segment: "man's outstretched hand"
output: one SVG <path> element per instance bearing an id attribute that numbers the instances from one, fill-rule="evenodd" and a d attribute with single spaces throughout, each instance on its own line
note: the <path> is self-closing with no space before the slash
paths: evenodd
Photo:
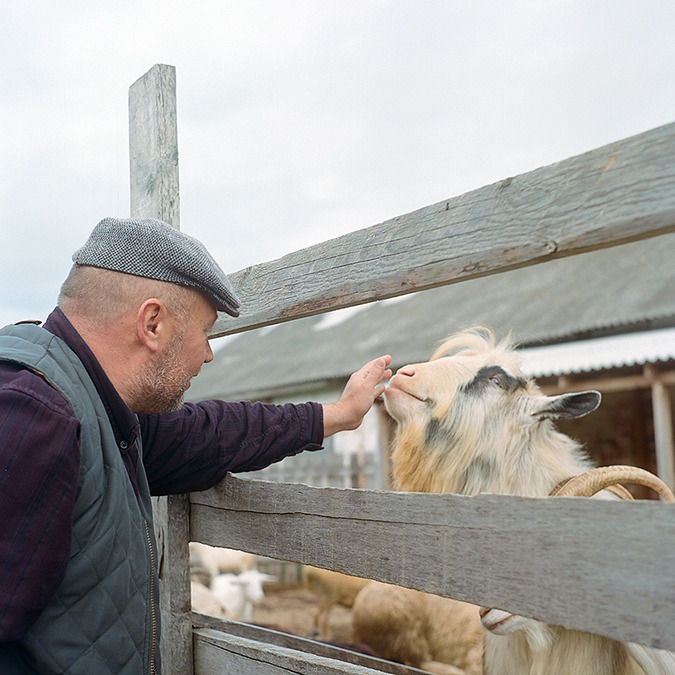
<path id="1" fill-rule="evenodd" d="M 392 376 L 392 372 L 389 368 L 392 358 L 388 355 L 384 355 L 371 361 L 351 375 L 340 397 L 337 402 L 323 406 L 324 418 L 324 437 L 327 437 L 339 431 L 355 429 L 359 427 L 365 415 L 372 406 L 376 398 L 384 392 L 385 388 L 383 381 L 388 379 Z"/>

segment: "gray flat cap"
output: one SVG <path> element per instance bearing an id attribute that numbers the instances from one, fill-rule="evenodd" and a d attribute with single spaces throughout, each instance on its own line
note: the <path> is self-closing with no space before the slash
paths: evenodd
<path id="1" fill-rule="evenodd" d="M 105 218 L 97 224 L 85 244 L 73 254 L 72 261 L 78 264 L 97 267 L 176 284 L 200 290 L 214 302 L 217 310 L 226 312 L 232 316 L 238 316 L 240 304 L 225 274 L 201 242 L 159 220 L 151 219 L 125 219 Z"/>

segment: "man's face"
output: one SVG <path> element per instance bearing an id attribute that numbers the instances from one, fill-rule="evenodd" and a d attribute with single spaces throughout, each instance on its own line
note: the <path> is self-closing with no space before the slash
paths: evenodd
<path id="1" fill-rule="evenodd" d="M 136 378 L 136 391 L 134 411 L 147 414 L 165 412 L 176 410 L 182 405 L 184 393 L 190 387 L 191 379 L 198 374 L 203 364 L 213 360 L 213 353 L 207 335 L 217 316 L 216 312 L 209 301 L 200 295 L 185 326 L 175 324 L 173 335 L 163 352 L 157 354 L 155 359 L 147 364 L 145 371 Z"/>

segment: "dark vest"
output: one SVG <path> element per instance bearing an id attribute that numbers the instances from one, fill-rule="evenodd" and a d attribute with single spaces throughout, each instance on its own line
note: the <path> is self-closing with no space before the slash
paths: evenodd
<path id="1" fill-rule="evenodd" d="M 68 400 L 81 423 L 80 451 L 81 460 L 74 514 L 71 550 L 65 577 L 43 612 L 14 650 L 15 668 L 16 672 L 83 675 L 149 675 L 159 671 L 159 636 L 158 585 L 150 493 L 142 461 L 138 465 L 137 476 L 140 504 L 135 495 L 124 465 L 107 413 L 93 383 L 81 361 L 63 340 L 34 325 L 19 325 L 0 329 L 0 360 L 19 363 L 42 376 Z"/>

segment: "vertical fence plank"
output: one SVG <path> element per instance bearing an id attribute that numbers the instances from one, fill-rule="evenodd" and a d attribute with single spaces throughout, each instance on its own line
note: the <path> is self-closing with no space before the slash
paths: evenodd
<path id="1" fill-rule="evenodd" d="M 651 386 L 656 459 L 658 475 L 671 489 L 675 491 L 675 452 L 673 438 L 673 426 L 669 391 L 665 384 L 657 380 Z"/>
<path id="2" fill-rule="evenodd" d="M 129 123 L 131 199 L 131 217 L 156 217 L 179 229 L 179 189 L 176 100 L 176 75 L 174 66 L 155 65 L 129 88 Z"/>
<path id="3" fill-rule="evenodd" d="M 129 88 L 131 216 L 158 218 L 179 229 L 179 197 L 175 67 L 166 65 L 156 65 Z M 193 671 L 193 652 L 189 571 L 189 500 L 187 495 L 176 495 L 168 497 L 153 498 L 153 515 L 158 548 L 160 588 L 160 608 L 162 628 L 161 651 L 163 670 L 167 675 L 191 675 Z"/>
<path id="4" fill-rule="evenodd" d="M 190 515 L 189 495 L 171 495 L 167 497 L 153 498 L 153 516 L 159 554 L 161 636 L 160 644 L 163 675 L 193 675 L 193 650 L 188 546 Z"/>

